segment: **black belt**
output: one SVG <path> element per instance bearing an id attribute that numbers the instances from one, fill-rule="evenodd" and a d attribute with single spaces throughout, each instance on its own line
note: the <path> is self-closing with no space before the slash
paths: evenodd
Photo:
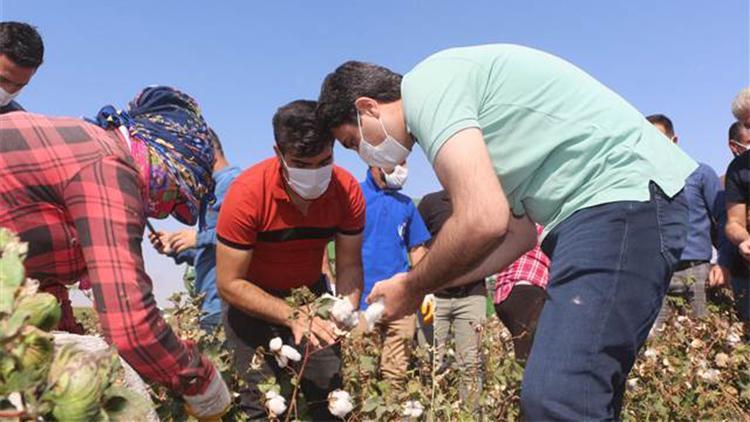
<path id="1" fill-rule="evenodd" d="M 710 262 L 706 260 L 687 260 L 685 261 L 680 261 L 676 266 L 675 271 L 682 271 L 696 266 L 706 264 Z"/>
<path id="2" fill-rule="evenodd" d="M 483 280 L 478 280 L 478 281 L 468 284 L 456 287 L 452 287 L 443 289 L 434 293 L 435 296 L 441 298 L 463 298 L 469 296 L 473 290 L 481 283 L 486 282 Z"/>

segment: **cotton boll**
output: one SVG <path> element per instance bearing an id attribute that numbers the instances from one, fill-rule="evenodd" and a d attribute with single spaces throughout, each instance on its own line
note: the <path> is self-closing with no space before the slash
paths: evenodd
<path id="1" fill-rule="evenodd" d="M 420 417 L 422 414 L 424 409 L 421 403 L 415 400 L 411 400 L 406 402 L 403 407 L 404 407 L 403 416 L 407 417 L 416 418 Z"/>
<path id="2" fill-rule="evenodd" d="M 279 354 L 275 354 L 274 356 L 279 367 L 280 368 L 285 368 L 288 364 L 288 359 L 285 355 Z"/>
<path id="3" fill-rule="evenodd" d="M 341 299 L 337 298 L 331 309 L 331 315 L 333 319 L 344 327 L 350 329 L 357 325 L 357 314 L 354 310 L 353 306 L 349 300 L 345 298 Z"/>
<path id="4" fill-rule="evenodd" d="M 349 413 L 353 410 L 353 406 L 352 402 L 351 397 L 348 392 L 338 389 L 329 394 L 328 399 L 328 408 L 330 413 L 340 418 L 343 418 Z"/>
<path id="5" fill-rule="evenodd" d="M 281 348 L 280 353 L 281 355 L 289 360 L 294 361 L 296 362 L 301 360 L 302 357 L 300 353 L 294 348 L 288 345 L 283 345 Z"/>
<path id="6" fill-rule="evenodd" d="M 266 393 L 266 406 L 269 412 L 274 416 L 278 416 L 284 413 L 286 409 L 286 402 L 285 398 L 274 391 L 270 391 Z"/>
<path id="7" fill-rule="evenodd" d="M 269 347 L 270 351 L 276 353 L 280 351 L 282 347 L 283 343 L 280 337 L 275 337 L 269 341 Z"/>
<path id="8" fill-rule="evenodd" d="M 367 325 L 367 332 L 372 331 L 381 318 L 385 310 L 383 299 L 379 299 L 373 303 L 365 310 L 364 315 L 365 320 Z"/>

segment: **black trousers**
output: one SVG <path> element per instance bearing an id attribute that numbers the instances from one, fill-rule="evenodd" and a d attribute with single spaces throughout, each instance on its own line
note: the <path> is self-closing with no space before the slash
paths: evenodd
<path id="1" fill-rule="evenodd" d="M 516 359 L 520 361 L 526 361 L 531 350 L 534 334 L 539 316 L 546 300 L 546 291 L 538 286 L 521 284 L 514 286 L 506 300 L 499 304 L 495 304 L 495 312 L 511 333 L 513 340 Z"/>
<path id="2" fill-rule="evenodd" d="M 223 312 L 223 319 L 228 347 L 233 351 L 235 368 L 247 385 L 240 391 L 240 407 L 250 420 L 267 420 L 267 412 L 263 402 L 263 395 L 256 386 L 273 375 L 281 386 L 290 380 L 290 371 L 279 367 L 272 356 L 265 356 L 265 363 L 258 369 L 251 369 L 250 364 L 257 348 L 262 346 L 268 353 L 270 340 L 275 337 L 280 337 L 284 344 L 295 346 L 304 357 L 305 344 L 303 340 L 299 346 L 294 345 L 291 330 L 284 326 L 275 325 L 248 315 L 224 303 Z M 327 397 L 329 392 L 342 387 L 341 366 L 341 351 L 338 344 L 311 354 L 303 375 L 300 387 L 306 403 L 309 416 L 316 421 L 329 421 L 338 419 L 329 413 L 327 406 Z M 310 289 L 319 295 L 325 292 L 325 283 L 318 283 Z M 289 405 L 290 399 L 289 392 L 282 391 Z M 284 292 L 268 292 L 281 297 Z M 302 362 L 297 362 L 295 367 L 298 371 Z"/>

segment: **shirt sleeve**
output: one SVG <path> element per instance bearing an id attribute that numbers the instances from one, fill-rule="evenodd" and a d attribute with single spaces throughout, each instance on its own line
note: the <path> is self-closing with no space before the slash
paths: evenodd
<path id="1" fill-rule="evenodd" d="M 726 176 L 726 184 L 725 197 L 727 203 L 740 203 L 749 204 L 748 197 L 750 194 L 750 186 L 748 186 L 747 174 L 750 174 L 750 169 L 747 163 L 750 158 L 750 153 L 745 153 L 735 158 L 729 165 Z"/>
<path id="2" fill-rule="evenodd" d="M 355 235 L 360 233 L 364 230 L 365 222 L 365 201 L 360 184 L 349 174 L 344 181 L 346 193 L 346 211 L 342 221 L 338 228 L 340 233 L 346 235 Z"/>
<path id="3" fill-rule="evenodd" d="M 151 381 L 164 385 L 179 394 L 191 395 L 202 393 L 207 387 L 213 370 L 210 362 L 192 345 L 181 341 L 166 323 L 156 305 L 152 290 L 152 283 L 145 271 L 141 248 L 145 223 L 145 215 L 137 171 L 114 157 L 108 157 L 81 170 L 64 189 L 63 196 L 66 207 L 74 221 L 92 285 L 95 307 L 98 313 L 104 336 L 117 348 L 121 356 L 142 376 Z"/>
<path id="4" fill-rule="evenodd" d="M 410 199 L 409 204 L 409 214 L 408 237 L 408 248 L 411 249 L 417 246 L 427 243 L 431 238 L 430 234 L 423 220 L 412 201 Z"/>
<path id="5" fill-rule="evenodd" d="M 254 248 L 259 227 L 257 214 L 260 201 L 256 199 L 259 195 L 254 192 L 251 185 L 242 181 L 237 181 L 231 185 L 221 205 L 216 230 L 216 237 L 218 241 L 232 248 L 248 250 Z"/>
<path id="6" fill-rule="evenodd" d="M 709 215 L 712 222 L 712 226 L 716 226 L 718 219 L 717 200 L 718 194 L 721 189 L 721 183 L 719 178 L 715 171 L 711 167 L 702 164 L 703 174 L 702 195 L 709 211 Z"/>
<path id="7" fill-rule="evenodd" d="M 467 60 L 451 59 L 433 59 L 421 63 L 404 77 L 402 84 L 402 96 L 405 115 L 408 128 L 425 152 L 429 160 L 433 164 L 443 144 L 460 130 L 474 127 L 479 128 L 478 115 L 481 91 L 483 91 L 480 65 Z"/>

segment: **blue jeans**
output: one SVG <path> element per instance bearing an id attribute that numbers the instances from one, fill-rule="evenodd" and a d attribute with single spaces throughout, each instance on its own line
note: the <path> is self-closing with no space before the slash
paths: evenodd
<path id="1" fill-rule="evenodd" d="M 200 321 L 199 325 L 202 330 L 208 333 L 214 333 L 222 322 L 222 315 L 220 311 L 219 313 L 215 313 L 203 316 Z"/>
<path id="2" fill-rule="evenodd" d="M 646 202 L 624 201 L 606 204 L 580 210 L 564 221 L 547 236 L 542 247 L 551 259 L 550 278 L 548 296 L 539 320 L 531 353 L 525 370 L 521 398 L 522 411 L 526 420 L 613 420 L 619 418 L 626 378 L 633 365 L 637 352 L 644 342 L 659 311 L 671 277 L 685 244 L 687 227 L 687 202 L 682 193 L 670 199 L 652 182 L 650 200 Z"/>

